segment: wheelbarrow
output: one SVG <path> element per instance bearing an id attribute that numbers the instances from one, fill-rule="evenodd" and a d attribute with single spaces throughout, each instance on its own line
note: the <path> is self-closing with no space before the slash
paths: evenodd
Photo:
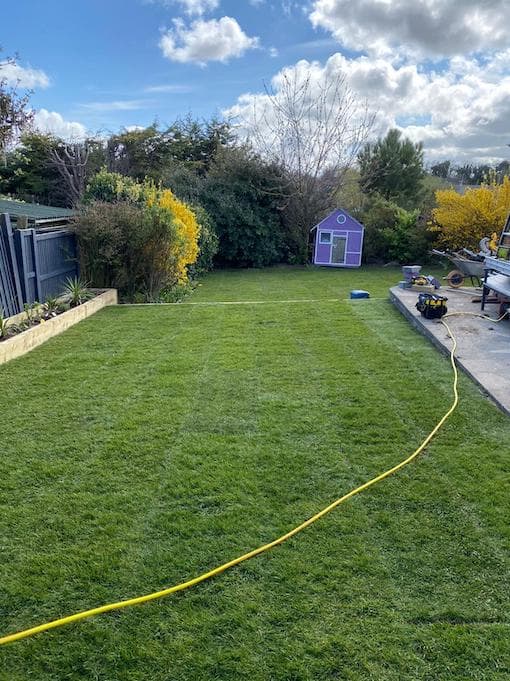
<path id="1" fill-rule="evenodd" d="M 484 274 L 485 260 L 482 256 L 470 255 L 465 255 L 461 252 L 447 251 L 441 251 L 434 249 L 431 252 L 436 255 L 446 258 L 455 265 L 455 269 L 450 271 L 445 278 L 451 287 L 458 288 L 462 286 L 466 278 L 469 277 L 473 287 L 481 287 Z"/>

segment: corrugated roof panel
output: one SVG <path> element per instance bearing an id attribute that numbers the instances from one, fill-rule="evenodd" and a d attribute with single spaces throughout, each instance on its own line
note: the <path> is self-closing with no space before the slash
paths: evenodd
<path id="1" fill-rule="evenodd" d="M 23 215 L 32 220 L 72 217 L 77 212 L 70 209 L 42 205 L 1 198 L 0 199 L 0 213 L 8 213 L 13 216 L 19 216 Z"/>

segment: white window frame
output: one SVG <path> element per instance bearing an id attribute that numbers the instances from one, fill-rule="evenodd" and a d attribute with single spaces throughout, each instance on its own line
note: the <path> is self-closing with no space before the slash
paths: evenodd
<path id="1" fill-rule="evenodd" d="M 330 231 L 320 231 L 319 238 L 319 243 L 322 244 L 327 245 L 331 245 L 332 243 L 332 232 Z M 327 235 L 328 239 L 329 240 L 323 240 L 323 237 Z"/>

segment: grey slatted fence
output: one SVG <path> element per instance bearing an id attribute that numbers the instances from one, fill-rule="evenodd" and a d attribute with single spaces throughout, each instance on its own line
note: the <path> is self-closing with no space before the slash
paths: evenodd
<path id="1" fill-rule="evenodd" d="M 20 270 L 20 276 L 24 302 L 31 303 L 35 301 L 43 302 L 50 296 L 57 296 L 61 294 L 67 279 L 78 276 L 78 268 L 76 244 L 74 233 L 66 229 L 60 229 L 50 230 L 22 229 L 15 232 L 16 248 Z"/>
<path id="2" fill-rule="evenodd" d="M 74 234 L 66 228 L 44 229 L 12 229 L 9 214 L 0 214 L 0 311 L 5 318 L 22 312 L 25 303 L 44 302 L 49 296 L 58 296 L 62 293 L 66 280 L 79 275 L 76 242 Z"/>
<path id="3" fill-rule="evenodd" d="M 13 232 L 8 214 L 0 214 L 0 221 L 0 313 L 6 317 L 14 315 L 23 310 L 23 299 L 14 244 Z"/>

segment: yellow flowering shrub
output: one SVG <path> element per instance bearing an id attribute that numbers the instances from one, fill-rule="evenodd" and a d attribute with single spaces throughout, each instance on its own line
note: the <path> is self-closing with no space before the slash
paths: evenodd
<path id="1" fill-rule="evenodd" d="M 144 295 L 147 300 L 157 299 L 161 292 L 188 281 L 188 266 L 194 265 L 199 255 L 200 226 L 193 210 L 174 196 L 171 190 L 162 188 L 148 180 L 140 183 L 133 179 L 103 169 L 93 177 L 87 188 L 81 220 L 78 231 L 81 247 L 89 262 L 101 263 L 101 272 L 110 272 L 112 283 L 127 296 Z"/>
<path id="2" fill-rule="evenodd" d="M 477 251 L 479 242 L 484 236 L 490 236 L 492 232 L 500 233 L 510 210 L 510 177 L 504 176 L 502 184 L 496 184 L 494 179 L 478 188 L 468 188 L 463 195 L 452 189 L 440 190 L 436 192 L 437 207 L 432 212 L 434 223 L 431 230 L 438 232 L 438 245 L 454 250 L 466 247 Z"/>
<path id="3" fill-rule="evenodd" d="M 200 229 L 193 211 L 184 203 L 175 197 L 170 189 L 157 189 L 153 187 L 149 192 L 147 199 L 148 205 L 156 205 L 161 209 L 171 212 L 176 228 L 176 238 L 171 247 L 171 251 L 175 264 L 175 272 L 178 283 L 185 283 L 187 279 L 187 266 L 195 263 L 199 253 L 198 241 Z"/>

